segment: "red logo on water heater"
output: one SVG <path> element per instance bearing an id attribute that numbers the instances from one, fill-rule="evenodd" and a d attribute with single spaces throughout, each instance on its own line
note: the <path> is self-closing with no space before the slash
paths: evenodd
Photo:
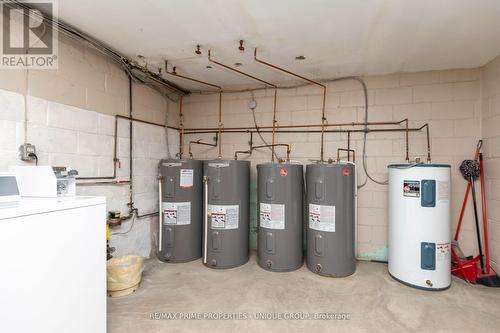
<path id="1" fill-rule="evenodd" d="M 282 168 L 281 170 L 280 168 L 280 174 L 282 177 L 286 177 L 287 175 L 287 169 Z"/>
<path id="2" fill-rule="evenodd" d="M 349 169 L 345 168 L 342 173 L 344 177 L 350 176 L 348 175 L 350 174 Z"/>

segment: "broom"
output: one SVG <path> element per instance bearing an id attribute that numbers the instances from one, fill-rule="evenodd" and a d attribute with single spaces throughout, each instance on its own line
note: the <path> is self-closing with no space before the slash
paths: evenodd
<path id="1" fill-rule="evenodd" d="M 480 169 L 479 162 L 475 160 L 464 160 L 460 166 L 460 171 L 462 175 L 469 183 L 471 187 L 471 191 L 473 202 L 473 206 L 475 223 L 478 243 L 480 264 L 481 268 L 481 272 L 484 273 L 484 266 L 482 248 L 478 216 L 477 209 L 476 195 L 475 188 L 475 180 L 479 179 L 480 173 Z"/>

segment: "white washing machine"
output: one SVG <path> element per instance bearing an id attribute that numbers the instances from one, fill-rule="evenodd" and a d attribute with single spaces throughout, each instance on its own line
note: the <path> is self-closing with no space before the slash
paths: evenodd
<path id="1" fill-rule="evenodd" d="M 59 198 L 22 198 L 8 205 L 0 205 L 0 332 L 76 333 L 106 333 L 106 206 L 104 197 L 76 197 Z"/>

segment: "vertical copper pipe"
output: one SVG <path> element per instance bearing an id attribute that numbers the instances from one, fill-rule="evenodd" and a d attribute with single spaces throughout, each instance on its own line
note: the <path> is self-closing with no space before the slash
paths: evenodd
<path id="1" fill-rule="evenodd" d="M 274 97 L 273 116 L 272 135 L 272 144 L 271 148 L 272 152 L 272 161 L 274 164 L 275 150 L 275 141 L 276 125 L 277 121 L 276 118 L 276 114 L 277 94 L 277 87 L 275 87 L 274 90 Z"/>
<path id="2" fill-rule="evenodd" d="M 223 127 L 222 120 L 222 110 L 221 106 L 222 98 L 222 90 L 220 90 L 219 93 L 219 105 L 218 132 L 218 157 L 219 159 L 222 158 L 222 125 Z"/>
<path id="3" fill-rule="evenodd" d="M 324 160 L 324 132 L 326 120 L 326 85 L 320 83 L 290 71 L 277 66 L 262 60 L 258 59 L 257 54 L 257 47 L 254 50 L 254 60 L 259 63 L 286 73 L 299 78 L 305 81 L 323 88 L 322 114 L 321 140 L 320 161 L 323 162 Z"/>
<path id="4" fill-rule="evenodd" d="M 350 150 L 351 139 L 350 141 L 351 132 L 349 130 L 347 133 L 347 149 Z"/>
<path id="5" fill-rule="evenodd" d="M 184 135 L 184 128 L 183 109 L 183 96 L 180 96 L 179 109 L 179 125 L 180 129 L 179 134 L 179 158 L 182 159 L 183 155 Z"/>
<path id="6" fill-rule="evenodd" d="M 274 84 L 270 83 L 266 81 L 249 74 L 233 68 L 217 61 L 212 59 L 211 56 L 211 50 L 208 50 L 208 59 L 209 61 L 218 65 L 222 67 L 250 78 L 257 81 L 274 88 L 274 99 L 273 122 L 273 137 L 272 135 L 273 145 L 271 146 L 272 156 L 272 160 L 274 163 L 274 158 L 275 136 L 274 131 L 275 133 L 276 119 L 276 113 L 277 95 L 277 91 L 278 87 Z"/>

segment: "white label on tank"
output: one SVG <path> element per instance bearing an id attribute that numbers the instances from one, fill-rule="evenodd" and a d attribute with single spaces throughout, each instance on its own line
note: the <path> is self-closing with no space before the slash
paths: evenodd
<path id="1" fill-rule="evenodd" d="M 178 185 L 182 188 L 192 188 L 193 186 L 193 169 L 180 169 L 180 185 Z"/>
<path id="2" fill-rule="evenodd" d="M 285 229 L 285 204 L 274 204 L 260 203 L 260 226 L 265 228 L 274 229 L 281 229 L 281 230 Z"/>
<path id="3" fill-rule="evenodd" d="M 436 246 L 436 260 L 439 261 L 450 261 L 450 249 L 451 251 L 450 243 L 437 243 Z"/>
<path id="4" fill-rule="evenodd" d="M 164 224 L 173 225 L 189 225 L 191 222 L 191 202 L 162 202 L 163 222 Z"/>
<path id="5" fill-rule="evenodd" d="M 208 204 L 208 213 L 211 223 L 211 228 L 222 229 L 238 229 L 239 215 L 239 205 L 212 205 Z"/>
<path id="6" fill-rule="evenodd" d="M 449 181 L 438 181 L 438 200 L 441 201 L 449 201 L 450 195 L 450 186 Z"/>
<path id="7" fill-rule="evenodd" d="M 309 204 L 309 227 L 315 230 L 329 232 L 335 232 L 335 206 Z"/>
<path id="8" fill-rule="evenodd" d="M 210 167 L 221 168 L 225 167 L 229 167 L 229 163 L 208 163 L 209 168 Z"/>
<path id="9" fill-rule="evenodd" d="M 408 180 L 404 180 L 403 185 L 403 196 L 408 197 L 414 197 L 419 198 L 420 196 L 420 181 Z"/>

